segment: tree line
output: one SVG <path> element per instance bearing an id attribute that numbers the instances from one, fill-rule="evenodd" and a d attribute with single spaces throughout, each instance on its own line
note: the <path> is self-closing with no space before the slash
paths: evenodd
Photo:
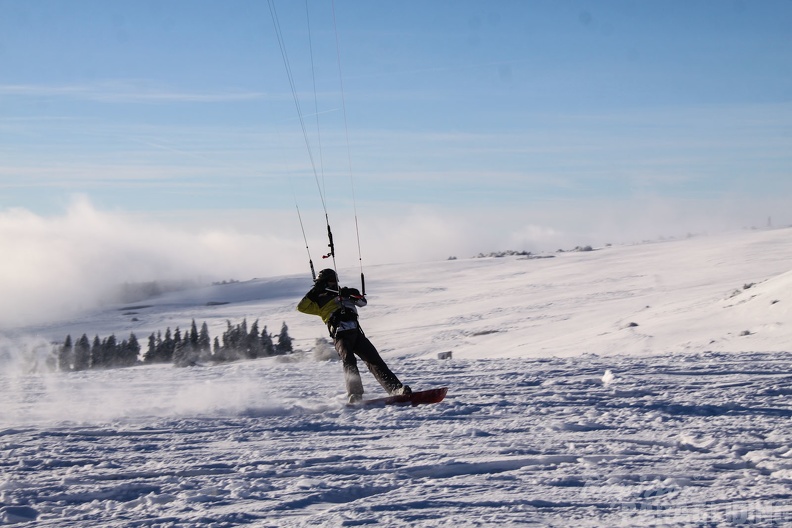
<path id="1" fill-rule="evenodd" d="M 260 331 L 258 319 L 249 328 L 246 318 L 240 324 L 233 325 L 227 320 L 227 330 L 219 337 L 211 338 L 206 321 L 199 330 L 194 319 L 189 329 L 184 332 L 178 327 L 172 332 L 169 326 L 164 332 L 158 331 L 149 336 L 146 350 L 141 354 L 142 347 L 134 333 L 120 342 L 114 334 L 101 340 L 97 334 L 92 341 L 84 334 L 74 342 L 69 334 L 57 351 L 58 368 L 63 371 L 79 371 L 93 369 L 124 368 L 141 364 L 170 363 L 182 367 L 208 362 L 223 362 L 289 354 L 294 351 L 285 321 L 275 343 L 266 326 Z"/>

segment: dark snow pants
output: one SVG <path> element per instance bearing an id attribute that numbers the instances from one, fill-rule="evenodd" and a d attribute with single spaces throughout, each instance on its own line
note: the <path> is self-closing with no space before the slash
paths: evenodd
<path id="1" fill-rule="evenodd" d="M 391 371 L 383 360 L 374 346 L 360 329 L 337 331 L 334 341 L 335 347 L 342 361 L 348 395 L 362 395 L 364 391 L 355 355 L 365 362 L 369 370 L 388 394 L 401 387 L 401 383 L 395 374 Z"/>

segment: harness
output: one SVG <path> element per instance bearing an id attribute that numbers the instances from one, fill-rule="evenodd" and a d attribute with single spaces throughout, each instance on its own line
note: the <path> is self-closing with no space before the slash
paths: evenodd
<path id="1" fill-rule="evenodd" d="M 359 325 L 357 324 L 358 314 L 353 310 L 342 306 L 339 310 L 335 311 L 330 317 L 327 324 L 331 338 L 335 338 L 340 326 L 342 331 L 354 329 L 355 328 L 343 328 L 343 323 L 355 323 L 353 326 L 359 329 Z"/>

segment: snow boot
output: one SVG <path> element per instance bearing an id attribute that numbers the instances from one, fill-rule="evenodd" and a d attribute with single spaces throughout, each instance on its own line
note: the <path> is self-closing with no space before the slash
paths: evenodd
<path id="1" fill-rule="evenodd" d="M 391 394 L 392 396 L 401 395 L 408 395 L 412 394 L 412 392 L 411 388 L 407 385 L 402 385 L 402 386 L 394 390 Z"/>

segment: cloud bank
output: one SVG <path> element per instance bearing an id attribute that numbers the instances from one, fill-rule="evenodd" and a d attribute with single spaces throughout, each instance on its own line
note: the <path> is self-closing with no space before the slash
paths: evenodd
<path id="1" fill-rule="evenodd" d="M 290 246 L 300 246 L 274 237 L 207 228 L 192 230 L 174 225 L 144 221 L 126 214 L 99 211 L 86 199 L 76 199 L 63 215 L 43 217 L 23 209 L 13 209 L 0 212 L 0 302 L 0 329 L 6 330 L 29 324 L 37 324 L 93 308 L 103 303 L 114 301 L 121 285 L 153 281 L 214 280 L 222 278 L 248 278 L 289 272 L 290 265 L 281 255 L 297 254 Z"/>

